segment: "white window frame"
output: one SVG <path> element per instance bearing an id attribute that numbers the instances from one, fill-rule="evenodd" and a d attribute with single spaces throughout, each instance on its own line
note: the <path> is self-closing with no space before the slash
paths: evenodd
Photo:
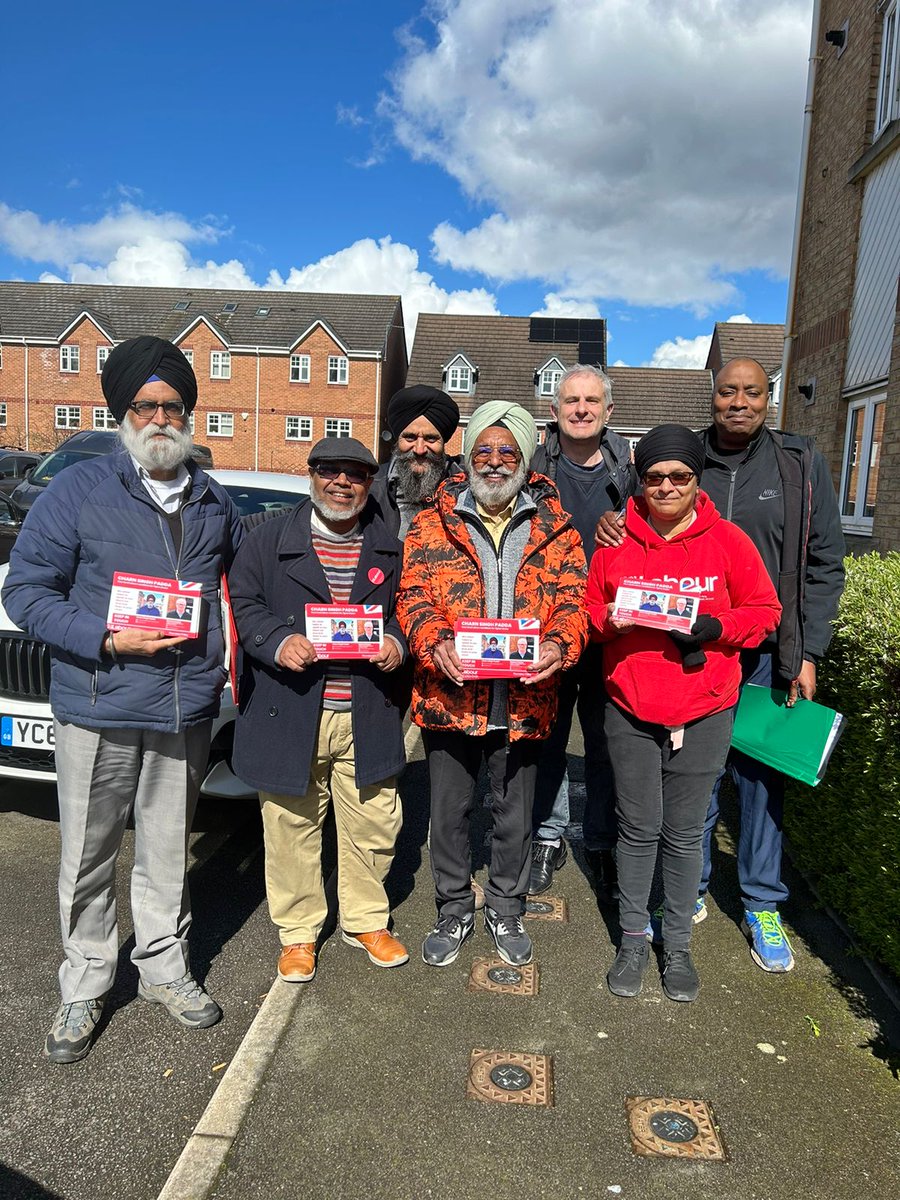
<path id="1" fill-rule="evenodd" d="M 886 404 L 886 391 L 882 390 L 854 398 L 847 403 L 846 429 L 844 442 L 839 500 L 842 528 L 849 533 L 872 536 L 875 515 L 867 516 L 865 510 L 871 464 L 876 413 L 878 406 Z M 852 513 L 844 514 L 851 472 L 858 459 L 861 464 L 857 479 L 856 497 Z M 862 435 L 858 445 L 853 438 L 854 414 L 860 410 L 864 410 Z"/>
<path id="2" fill-rule="evenodd" d="M 96 354 L 97 375 L 101 374 L 107 358 L 112 348 L 108 346 L 98 346 Z"/>
<path id="3" fill-rule="evenodd" d="M 352 420 L 344 418 L 325 418 L 325 437 L 352 437 Z"/>
<path id="4" fill-rule="evenodd" d="M 476 385 L 475 376 L 475 369 L 472 363 L 463 355 L 459 353 L 445 368 L 446 391 L 453 393 L 469 395 L 474 395 Z"/>
<path id="5" fill-rule="evenodd" d="M 217 411 L 206 413 L 206 437 L 234 437 L 234 413 Z"/>
<path id="6" fill-rule="evenodd" d="M 55 429 L 80 429 L 81 423 L 81 406 L 77 405 L 55 405 L 54 424 Z"/>
<path id="7" fill-rule="evenodd" d="M 0 402 L 0 427 L 5 428 L 7 425 L 7 402 Z"/>
<path id="8" fill-rule="evenodd" d="M 328 367 L 327 380 L 329 384 L 342 385 L 348 384 L 349 378 L 349 359 L 345 356 L 332 355 L 328 357 Z"/>
<path id="9" fill-rule="evenodd" d="M 308 416 L 301 416 L 292 414 L 285 417 L 285 441 L 312 441 L 313 429 L 313 418 Z"/>
<path id="10" fill-rule="evenodd" d="M 195 412 L 192 410 L 188 415 L 188 428 L 191 435 L 193 436 L 195 431 Z"/>
<path id="11" fill-rule="evenodd" d="M 3 365 L 3 349 L 1 345 L 0 347 L 0 369 L 2 369 Z"/>
<path id="12" fill-rule="evenodd" d="M 304 354 L 291 354 L 289 365 L 289 382 L 294 383 L 309 383 L 311 376 L 311 356 Z"/>
<path id="13" fill-rule="evenodd" d="M 884 13 L 882 28 L 882 41 L 879 71 L 879 82 L 876 104 L 874 137 L 877 138 L 888 124 L 900 115 L 900 7 L 897 0 L 891 0 Z"/>
<path id="14" fill-rule="evenodd" d="M 210 379 L 231 380 L 231 352 L 223 350 L 213 350 L 210 354 Z"/>
<path id="15" fill-rule="evenodd" d="M 93 409 L 93 430 L 117 430 L 118 424 L 109 409 L 104 406 L 95 406 Z"/>
<path id="16" fill-rule="evenodd" d="M 541 367 L 538 388 L 539 397 L 554 399 L 558 383 L 565 371 L 559 360 L 554 358 L 548 361 Z"/>
<path id="17" fill-rule="evenodd" d="M 194 361 L 194 353 L 193 349 L 189 348 L 184 348 L 180 350 L 190 366 L 193 367 Z"/>
<path id="18" fill-rule="evenodd" d="M 77 345 L 62 345 L 59 349 L 59 369 L 61 373 L 80 373 L 80 347 Z"/>

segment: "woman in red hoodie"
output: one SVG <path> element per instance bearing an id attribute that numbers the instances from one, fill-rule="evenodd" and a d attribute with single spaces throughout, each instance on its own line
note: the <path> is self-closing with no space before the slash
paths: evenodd
<path id="1" fill-rule="evenodd" d="M 664 891 L 662 983 L 672 1000 L 692 1001 L 700 985 L 690 954 L 691 921 L 702 870 L 702 832 L 711 789 L 726 760 L 741 674 L 739 650 L 758 646 L 779 622 L 780 605 L 761 558 L 748 536 L 721 517 L 707 495 L 697 488 L 705 457 L 700 439 L 685 427 L 668 424 L 653 428 L 635 447 L 635 464 L 643 489 L 627 506 L 624 541 L 620 546 L 597 549 L 591 562 L 586 602 L 596 638 L 604 643 L 604 674 L 609 697 L 604 721 L 617 795 L 621 946 L 606 979 L 613 994 L 637 996 L 649 960 L 648 901 L 661 837 Z M 697 598 L 690 634 L 639 625 L 612 616 L 617 589 L 626 580 L 639 580 L 644 591 L 665 587 Z"/>

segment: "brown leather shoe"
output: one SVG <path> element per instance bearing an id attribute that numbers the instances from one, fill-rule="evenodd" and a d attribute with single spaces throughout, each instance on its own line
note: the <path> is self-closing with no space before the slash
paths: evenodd
<path id="1" fill-rule="evenodd" d="M 342 930 L 342 940 L 352 946 L 365 950 L 371 962 L 380 967 L 395 967 L 406 963 L 409 958 L 408 950 L 386 928 L 371 932 L 352 934 Z"/>
<path id="2" fill-rule="evenodd" d="M 297 943 L 284 946 L 278 962 L 278 973 L 280 978 L 288 982 L 306 982 L 312 980 L 316 972 L 316 950 L 315 943 Z"/>

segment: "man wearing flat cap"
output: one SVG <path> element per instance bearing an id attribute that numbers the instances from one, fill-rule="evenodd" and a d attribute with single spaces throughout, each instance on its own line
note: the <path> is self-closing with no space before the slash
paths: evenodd
<path id="1" fill-rule="evenodd" d="M 388 930 L 390 910 L 384 886 L 402 821 L 396 779 L 405 764 L 402 724 L 405 703 L 398 705 L 395 682 L 407 645 L 395 615 L 395 596 L 401 571 L 402 549 L 368 494 L 378 464 L 367 448 L 353 438 L 325 438 L 314 445 L 309 454 L 310 503 L 281 513 L 248 532 L 229 577 L 232 607 L 246 659 L 234 748 L 235 771 L 259 790 L 266 849 L 266 883 L 270 915 L 282 941 L 277 973 L 287 982 L 309 982 L 316 972 L 318 942 L 328 914 L 321 865 L 322 826 L 329 807 L 333 808 L 338 838 L 338 894 L 342 939 L 365 953 L 374 965 L 391 969 L 408 961 L 407 949 Z M 383 646 L 373 658 L 338 659 L 321 657 L 307 635 L 306 605 L 380 605 L 383 617 Z"/>
<path id="2" fill-rule="evenodd" d="M 501 958 L 517 967 L 532 960 L 532 945 L 522 921 L 529 874 L 532 806 L 538 758 L 556 715 L 559 671 L 576 663 L 586 641 L 587 625 L 583 604 L 586 568 L 580 537 L 561 508 L 556 486 L 527 468 L 538 442 L 535 421 L 522 406 L 498 401 L 481 405 L 470 418 L 463 446 L 463 475 L 453 477 L 439 488 L 434 505 L 418 514 L 407 535 L 398 611 L 416 665 L 411 719 L 422 728 L 431 782 L 431 858 L 439 917 L 423 944 L 423 961 L 436 967 L 452 964 L 474 927 L 475 898 L 470 884 L 469 820 L 480 762 L 486 758 L 491 781 L 493 821 L 490 873 L 485 892 L 485 925 Z M 508 680 L 465 682 L 454 646 L 454 625 L 461 618 L 535 618 L 540 622 L 538 657 L 524 677 Z"/>
<path id="3" fill-rule="evenodd" d="M 439 485 L 458 468 L 458 458 L 446 454 L 446 445 L 459 425 L 459 408 L 449 395 L 431 386 L 420 384 L 401 389 L 390 399 L 387 412 L 387 424 L 396 443 L 390 461 L 380 468 L 373 484 L 372 493 L 390 530 L 403 539 L 417 513 L 431 503 Z"/>
<path id="4" fill-rule="evenodd" d="M 51 688 L 62 846 L 58 894 L 65 957 L 59 972 L 62 1002 L 46 1040 L 45 1055 L 55 1063 L 72 1063 L 88 1055 L 116 968 L 119 946 L 116 918 L 115 867 L 126 825 L 133 810 L 136 834 L 131 894 L 135 944 L 131 957 L 139 973 L 139 996 L 159 1004 L 182 1025 L 203 1029 L 219 1020 L 222 1012 L 190 974 L 187 940 L 191 916 L 186 878 L 188 834 L 207 761 L 211 729 L 225 677 L 218 589 L 241 538 L 240 517 L 225 491 L 192 462 L 188 417 L 198 398 L 193 368 L 174 344 L 144 335 L 119 344 L 108 357 L 100 380 L 110 411 L 118 422 L 122 451 L 76 464 L 57 476 L 29 512 L 12 554 L 2 601 L 13 620 L 51 649 Z M 199 638 L 189 638 L 135 628 L 106 628 L 114 572 L 200 583 L 205 613 Z"/>

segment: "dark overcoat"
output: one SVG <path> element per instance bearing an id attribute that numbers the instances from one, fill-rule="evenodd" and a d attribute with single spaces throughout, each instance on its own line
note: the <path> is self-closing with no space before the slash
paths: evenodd
<path id="1" fill-rule="evenodd" d="M 303 795 L 308 789 L 318 730 L 327 664 L 321 661 L 299 673 L 275 665 L 275 653 L 288 635 L 305 633 L 305 604 L 333 602 L 326 578 L 311 541 L 312 504 L 306 503 L 249 531 L 228 577 L 236 626 L 244 653 L 233 763 L 237 776 L 259 789 L 278 794 Z M 356 786 L 374 785 L 401 772 L 405 762 L 402 728 L 402 698 L 396 694 L 396 673 L 386 673 L 366 662 L 350 663 Z M 363 544 L 348 603 L 383 606 L 385 632 L 396 638 L 406 658 L 406 642 L 395 615 L 395 597 L 402 566 L 402 544 L 388 530 L 371 501 L 362 515 Z"/>

